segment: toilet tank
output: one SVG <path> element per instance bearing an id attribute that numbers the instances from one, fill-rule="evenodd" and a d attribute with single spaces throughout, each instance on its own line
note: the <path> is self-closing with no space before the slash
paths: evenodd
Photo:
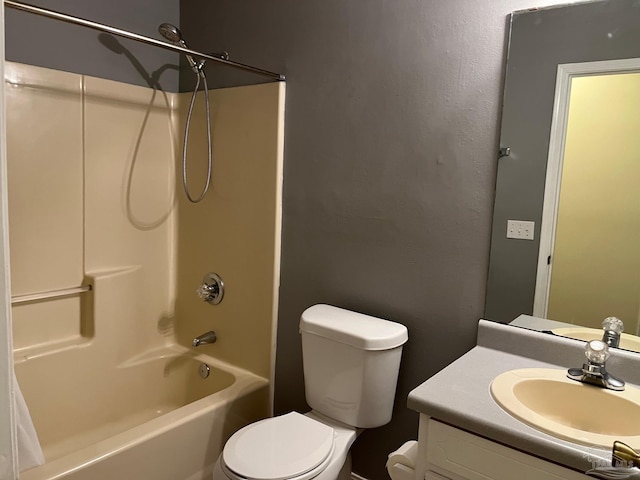
<path id="1" fill-rule="evenodd" d="M 407 328 L 401 324 L 328 305 L 315 305 L 304 311 L 300 320 L 306 400 L 310 407 L 317 412 L 354 427 L 367 428 L 382 426 L 391 420 L 393 406 L 403 344 L 408 340 Z"/>

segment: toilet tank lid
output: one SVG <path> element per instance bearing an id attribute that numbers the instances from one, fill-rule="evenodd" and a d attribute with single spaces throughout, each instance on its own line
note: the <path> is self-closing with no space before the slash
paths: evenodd
<path id="1" fill-rule="evenodd" d="M 387 350 L 403 345 L 408 339 L 407 329 L 404 325 L 394 322 L 324 304 L 319 304 L 308 308 L 301 314 L 300 331 L 313 334 L 330 339 L 365 350 Z"/>

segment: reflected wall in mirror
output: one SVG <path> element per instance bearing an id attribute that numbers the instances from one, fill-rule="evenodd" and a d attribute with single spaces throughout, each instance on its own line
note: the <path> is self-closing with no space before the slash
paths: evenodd
<path id="1" fill-rule="evenodd" d="M 533 315 L 538 268 L 544 199 L 558 65 L 640 58 L 640 3 L 635 0 L 607 0 L 517 12 L 512 15 L 500 143 L 500 147 L 510 147 L 511 155 L 500 158 L 498 166 L 485 318 L 508 323 L 522 314 Z M 618 314 L 606 306 L 591 315 L 586 314 L 595 307 L 586 305 L 593 296 L 593 291 L 581 286 L 574 295 L 585 309 L 571 313 L 564 310 L 548 314 L 563 317 L 553 319 L 566 323 L 599 327 L 599 321 L 610 315 L 619 316 L 629 326 L 624 330 L 637 332 L 638 311 L 631 307 Z M 625 275 L 620 268 L 598 257 L 602 252 L 578 253 L 576 243 L 562 247 L 579 256 L 579 267 L 594 271 L 598 262 L 609 276 L 607 284 L 612 284 Z M 506 239 L 507 220 L 534 221 L 534 240 Z M 591 198 L 599 210 L 604 206 L 597 201 L 609 195 L 616 196 L 622 191 L 609 180 L 591 188 Z M 598 155 L 603 163 L 611 162 L 612 154 L 605 144 Z M 640 301 L 640 281 L 637 287 L 627 283 L 624 288 L 636 291 L 636 306 Z M 601 216 L 609 220 L 621 211 L 601 212 Z M 616 293 L 603 293 L 603 298 L 609 298 L 614 305 Z M 551 295 L 550 304 L 567 302 L 561 299 L 556 302 Z M 552 269 L 563 271 L 558 263 Z M 637 214 L 632 222 L 639 222 Z M 563 182 L 560 191 L 566 190 Z M 640 163 L 637 153 L 634 158 Z"/>
<path id="2" fill-rule="evenodd" d="M 637 187 L 640 171 L 640 75 L 640 59 L 565 65 L 559 67 L 547 170 L 534 308 L 535 316 L 598 328 L 604 318 L 612 315 L 625 320 L 625 332 L 637 334 L 640 303 L 640 191 Z"/>

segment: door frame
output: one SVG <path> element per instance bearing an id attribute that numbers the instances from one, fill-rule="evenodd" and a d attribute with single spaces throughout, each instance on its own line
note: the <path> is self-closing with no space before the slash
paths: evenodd
<path id="1" fill-rule="evenodd" d="M 557 68 L 556 84 L 546 174 L 540 236 L 540 240 L 533 309 L 533 316 L 541 318 L 547 318 L 548 304 L 555 243 L 556 229 L 562 173 L 572 80 L 576 77 L 602 75 L 612 75 L 624 73 L 640 73 L 640 58 L 577 63 L 560 64 Z"/>

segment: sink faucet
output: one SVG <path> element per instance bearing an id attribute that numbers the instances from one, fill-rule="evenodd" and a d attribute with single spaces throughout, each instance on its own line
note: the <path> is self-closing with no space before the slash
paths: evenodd
<path id="1" fill-rule="evenodd" d="M 193 347 L 197 347 L 201 345 L 210 344 L 214 343 L 217 339 L 215 331 L 209 331 L 193 339 L 192 344 Z"/>
<path id="2" fill-rule="evenodd" d="M 608 317 L 603 320 L 602 325 L 604 332 L 602 339 L 602 341 L 610 347 L 619 347 L 620 343 L 621 335 L 624 329 L 624 325 L 622 321 L 615 317 Z"/>
<path id="3" fill-rule="evenodd" d="M 582 368 L 568 368 L 567 377 L 574 380 L 621 392 L 625 387 L 625 382 L 613 376 L 606 371 L 605 364 L 610 355 L 607 344 L 599 340 L 592 340 L 586 344 L 585 356 L 587 357 L 587 362 L 583 364 Z"/>

